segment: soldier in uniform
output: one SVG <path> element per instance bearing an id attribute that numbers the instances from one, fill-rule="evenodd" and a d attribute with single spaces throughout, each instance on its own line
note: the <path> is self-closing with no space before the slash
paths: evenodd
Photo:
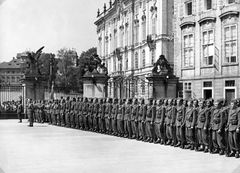
<path id="1" fill-rule="evenodd" d="M 99 108 L 100 106 L 98 102 L 98 98 L 95 98 L 93 106 L 93 131 L 97 132 L 99 128 L 98 127 L 98 120 Z"/>
<path id="2" fill-rule="evenodd" d="M 132 99 L 129 98 L 129 100 L 128 98 L 126 102 L 128 103 L 125 105 L 124 121 L 124 137 L 129 137 L 129 139 L 132 135 L 131 128 L 131 126 L 130 122 L 131 124 L 130 118 L 132 110 L 132 104 L 131 106 L 132 102 Z"/>
<path id="3" fill-rule="evenodd" d="M 98 117 L 98 121 L 99 129 L 100 133 L 105 133 L 105 110 L 106 104 L 105 106 L 106 99 L 103 99 L 103 97 L 100 101 L 99 112 Z"/>
<path id="4" fill-rule="evenodd" d="M 195 151 L 198 151 L 198 147 L 199 145 L 197 135 L 197 127 L 198 113 L 199 109 L 198 108 L 198 100 L 196 99 L 194 99 L 193 104 L 194 110 L 193 108 L 193 113 L 195 118 L 194 119 L 194 124 L 193 133 L 194 145 Z"/>
<path id="5" fill-rule="evenodd" d="M 114 102 L 112 107 L 111 116 L 111 121 L 112 125 L 111 125 L 113 133 L 111 134 L 116 135 L 118 134 L 117 131 L 118 133 L 117 128 L 117 121 L 118 107 L 119 107 L 118 103 L 118 99 L 116 98 L 115 97 Z"/>
<path id="6" fill-rule="evenodd" d="M 111 132 L 110 125 L 111 121 L 110 123 L 110 117 L 112 109 L 111 98 L 107 98 L 106 102 L 105 106 L 106 104 L 105 109 L 105 116 L 104 114 L 105 121 L 106 129 L 105 133 L 110 134 Z"/>
<path id="7" fill-rule="evenodd" d="M 82 98 L 80 98 L 80 100 L 78 108 L 78 114 L 79 128 L 82 129 L 83 129 L 83 125 L 84 127 L 83 122 L 83 103 L 84 99 Z"/>
<path id="8" fill-rule="evenodd" d="M 228 133 L 228 142 L 230 147 L 230 151 L 231 151 L 229 155 L 230 157 L 235 155 L 236 158 L 239 158 L 240 146 L 239 140 L 240 126 L 240 110 L 237 106 L 237 100 L 233 99 L 235 100 L 232 100 L 230 105 L 230 109 L 228 113 L 228 120 L 226 128 L 226 130 Z"/>
<path id="9" fill-rule="evenodd" d="M 117 124 L 118 136 L 119 136 L 123 137 L 124 135 L 124 123 L 123 116 L 125 111 L 125 107 L 124 106 L 125 100 L 123 99 L 119 99 L 118 106 L 119 104 L 117 112 Z"/>
<path id="10" fill-rule="evenodd" d="M 23 108 L 21 101 L 19 101 L 17 105 L 17 113 L 19 121 L 19 123 L 22 123 L 22 120 Z"/>
<path id="11" fill-rule="evenodd" d="M 223 133 L 224 125 L 224 116 L 221 111 L 222 105 L 224 100 L 220 99 L 214 102 L 214 106 L 211 117 L 211 125 L 210 127 L 212 131 L 212 138 L 213 146 L 214 148 L 213 153 L 220 153 L 218 154 L 223 155 L 225 150 L 224 139 L 224 135 L 223 137 L 224 131 Z"/>
<path id="12" fill-rule="evenodd" d="M 70 127 L 70 118 L 71 104 L 70 97 L 67 97 L 66 101 L 65 112 L 65 121 L 66 127 Z"/>
<path id="13" fill-rule="evenodd" d="M 54 106 L 54 123 L 52 124 L 56 125 L 60 125 L 58 123 L 58 120 L 60 112 L 59 104 L 59 100 L 56 100 Z"/>
<path id="14" fill-rule="evenodd" d="M 155 143 L 160 143 L 161 141 L 161 132 L 160 134 L 161 128 L 161 122 L 163 111 L 163 100 L 161 99 L 157 101 L 156 112 L 156 116 L 154 122 L 154 128 L 156 136 L 157 139 L 156 139 Z"/>
<path id="15" fill-rule="evenodd" d="M 79 112 L 80 98 L 81 97 L 77 97 L 75 104 L 74 111 L 74 116 L 75 114 L 74 119 L 74 124 L 75 124 L 74 128 L 79 129 L 80 125 L 79 127 L 79 116 L 78 118 Z"/>
<path id="16" fill-rule="evenodd" d="M 34 106 L 31 98 L 29 101 L 28 99 L 27 109 L 27 113 L 29 120 L 29 125 L 27 126 L 32 127 L 33 127 L 34 119 L 33 115 L 34 113 Z"/>
<path id="17" fill-rule="evenodd" d="M 153 142 L 153 123 L 156 113 L 156 108 L 153 104 L 153 98 L 152 100 L 150 97 L 149 102 L 147 106 L 146 122 L 146 135 L 147 137 L 146 142 Z"/>
<path id="18" fill-rule="evenodd" d="M 49 122 L 50 109 L 50 105 L 48 100 L 45 101 L 45 107 L 44 105 L 45 109 L 45 114 L 46 112 L 45 117 L 46 122 Z"/>
<path id="19" fill-rule="evenodd" d="M 176 113 L 177 111 L 176 118 L 176 130 L 177 144 L 174 146 L 179 147 L 180 145 L 182 149 L 184 146 L 184 125 L 185 115 L 186 109 L 183 103 L 183 99 L 182 98 L 178 98 L 177 100 L 177 104 Z"/>
<path id="20" fill-rule="evenodd" d="M 53 122 L 53 107 L 54 103 L 51 99 L 49 102 L 49 124 L 52 124 Z"/>
<path id="21" fill-rule="evenodd" d="M 65 126 L 65 112 L 66 106 L 65 99 L 62 99 L 60 105 L 60 110 L 59 115 L 60 113 L 60 119 L 59 117 L 60 121 L 60 126 Z"/>
<path id="22" fill-rule="evenodd" d="M 185 123 L 186 131 L 185 130 L 186 135 L 187 145 L 186 144 L 185 148 L 188 149 L 194 150 L 194 141 L 195 143 L 194 138 L 194 130 L 196 119 L 196 115 L 194 111 L 193 102 L 193 100 L 189 100 L 188 103 L 188 105 L 186 109 L 185 119 Z"/>
<path id="23" fill-rule="evenodd" d="M 200 149 L 198 145 L 197 147 L 197 150 L 200 151 L 204 151 L 205 149 L 205 145 L 203 144 L 207 143 L 207 129 L 208 115 L 206 113 L 206 104 L 204 99 L 199 99 L 199 105 L 198 112 L 197 125 L 196 130 L 197 128 L 197 134 L 198 144 L 200 145 Z"/>
<path id="24" fill-rule="evenodd" d="M 145 140 L 146 136 L 145 135 L 145 122 L 147 110 L 147 106 L 145 104 L 145 100 L 142 98 L 140 102 L 140 104 L 138 114 L 138 128 L 139 140 Z"/>
<path id="25" fill-rule="evenodd" d="M 138 138 L 138 132 L 137 128 L 138 130 L 137 126 L 138 114 L 139 107 L 138 103 L 138 99 L 134 99 L 131 112 L 131 124 L 132 134 L 131 138 L 136 139 L 134 138 Z"/>
<path id="26" fill-rule="evenodd" d="M 84 130 L 88 130 L 89 129 L 87 117 L 88 113 L 88 99 L 86 98 L 85 97 L 82 109 L 83 120 Z"/>
<path id="27" fill-rule="evenodd" d="M 166 130 L 167 141 L 168 140 L 166 144 L 169 145 L 173 145 L 171 146 L 175 145 L 174 140 L 175 123 L 176 119 L 176 109 L 173 103 L 173 99 L 168 99 L 168 105 L 166 109 L 166 116 L 165 120 Z"/>
<path id="28" fill-rule="evenodd" d="M 36 99 L 35 101 L 33 101 L 34 110 L 33 115 L 33 120 L 35 123 L 38 119 L 38 103 Z"/>
<path id="29" fill-rule="evenodd" d="M 75 127 L 75 110 L 76 102 L 76 98 L 74 98 L 71 100 L 70 115 L 70 127 L 73 128 Z"/>
<path id="30" fill-rule="evenodd" d="M 43 102 L 45 101 L 41 100 L 40 99 L 39 106 L 39 123 L 44 123 L 44 103 Z"/>

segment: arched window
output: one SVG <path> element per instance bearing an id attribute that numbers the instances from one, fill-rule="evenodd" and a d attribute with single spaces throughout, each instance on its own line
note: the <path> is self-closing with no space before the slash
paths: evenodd
<path id="1" fill-rule="evenodd" d="M 128 70 L 128 55 L 129 54 L 125 53 L 125 70 Z"/>
<path id="2" fill-rule="evenodd" d="M 154 48 L 151 52 L 152 56 L 151 54 L 151 58 L 152 62 L 151 61 L 152 65 L 155 63 L 155 55 L 156 53 Z"/>
<path id="3" fill-rule="evenodd" d="M 156 15 L 153 15 L 152 20 L 152 34 L 157 34 L 156 31 L 156 27 L 157 19 Z"/>
<path id="4" fill-rule="evenodd" d="M 142 28 L 142 40 L 146 40 L 146 20 L 143 15 Z"/>
<path id="5" fill-rule="evenodd" d="M 144 49 L 142 52 L 142 67 L 144 68 L 146 64 L 146 60 L 145 51 Z"/>
<path id="6" fill-rule="evenodd" d="M 138 69 L 138 60 L 139 62 L 138 57 L 138 53 L 136 51 L 135 56 L 135 69 Z"/>

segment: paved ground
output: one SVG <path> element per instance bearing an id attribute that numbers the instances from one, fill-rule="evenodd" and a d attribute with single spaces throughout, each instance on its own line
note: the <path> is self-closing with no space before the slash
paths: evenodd
<path id="1" fill-rule="evenodd" d="M 172 172 L 183 173 L 240 173 L 240 159 L 231 158 L 227 158 L 223 156 L 200 153 L 195 152 L 172 147 L 146 143 L 137 141 L 77 130 L 52 126 L 45 124 L 36 124 L 33 128 L 27 127 L 27 123 L 18 124 L 16 120 L 0 120 L 0 173 L 89 173 L 145 173 L 152 172 L 168 173 Z"/>

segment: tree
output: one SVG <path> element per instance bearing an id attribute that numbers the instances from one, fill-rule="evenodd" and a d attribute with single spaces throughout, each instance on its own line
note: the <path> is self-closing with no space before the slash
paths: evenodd
<path id="1" fill-rule="evenodd" d="M 78 82 L 78 73 L 77 62 L 78 58 L 77 53 L 74 49 L 71 49 L 63 48 L 59 50 L 57 54 L 58 60 L 58 65 L 57 63 L 58 68 L 58 72 L 56 78 L 56 83 L 57 87 L 61 88 L 62 91 L 66 92 L 75 91 L 79 91 Z"/>

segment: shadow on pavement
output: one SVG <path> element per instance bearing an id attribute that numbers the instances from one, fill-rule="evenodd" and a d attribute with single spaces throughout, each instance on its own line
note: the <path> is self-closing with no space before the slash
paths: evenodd
<path id="1" fill-rule="evenodd" d="M 1 168 L 0 169 L 0 173 L 5 173 Z"/>

